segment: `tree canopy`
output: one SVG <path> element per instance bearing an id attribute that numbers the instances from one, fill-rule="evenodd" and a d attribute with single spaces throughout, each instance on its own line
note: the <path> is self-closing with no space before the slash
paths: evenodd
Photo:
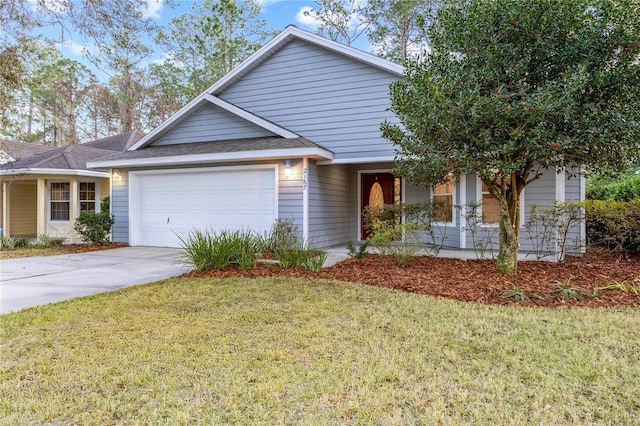
<path id="1" fill-rule="evenodd" d="M 452 174 L 457 177 L 470 173 L 477 173 L 501 207 L 499 271 L 516 272 L 520 221 L 519 201 L 522 190 L 548 170 L 576 172 L 585 167 L 613 166 L 622 168 L 640 159 L 640 9 L 634 0 L 476 0 L 471 2 L 448 1 L 441 7 L 429 32 L 432 52 L 420 62 L 414 61 L 406 66 L 406 79 L 391 86 L 392 111 L 400 118 L 400 124 L 384 123 L 381 132 L 396 145 L 396 171 L 414 184 L 431 185 L 444 182 Z"/>

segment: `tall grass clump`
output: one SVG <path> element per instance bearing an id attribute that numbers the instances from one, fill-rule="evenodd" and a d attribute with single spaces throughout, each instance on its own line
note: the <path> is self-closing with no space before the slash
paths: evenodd
<path id="1" fill-rule="evenodd" d="M 283 246 L 276 248 L 274 254 L 278 260 L 281 268 L 300 267 L 304 269 L 319 272 L 323 266 L 327 258 L 328 254 L 326 251 L 319 250 L 307 243 L 298 240 L 296 243 L 290 246 Z"/>
<path id="2" fill-rule="evenodd" d="M 5 250 L 14 250 L 14 249 L 27 247 L 29 244 L 27 238 L 17 237 L 5 237 L 0 235 L 0 249 Z"/>
<path id="3" fill-rule="evenodd" d="M 185 263 L 193 267 L 196 271 L 217 270 L 223 269 L 232 264 L 237 264 L 243 269 L 250 269 L 254 267 L 260 254 L 262 242 L 259 236 L 248 230 L 229 231 L 225 230 L 215 233 L 207 231 L 194 230 L 179 236 L 181 248 L 184 250 L 181 256 Z"/>
<path id="4" fill-rule="evenodd" d="M 301 239 L 299 229 L 293 219 L 278 219 L 274 223 L 269 233 L 265 235 L 263 242 L 263 250 L 272 254 L 277 258 L 281 268 L 299 267 L 316 272 L 319 272 L 327 258 L 327 252 L 319 250 Z"/>

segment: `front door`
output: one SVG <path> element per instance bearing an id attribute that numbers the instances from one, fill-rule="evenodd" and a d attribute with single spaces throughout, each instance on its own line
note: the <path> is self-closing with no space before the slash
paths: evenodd
<path id="1" fill-rule="evenodd" d="M 361 214 L 367 206 L 381 207 L 385 204 L 392 204 L 400 202 L 400 178 L 395 177 L 390 173 L 363 173 L 361 176 Z M 361 232 L 361 239 L 365 240 L 368 236 L 370 232 L 365 227 L 364 221 L 362 221 Z"/>

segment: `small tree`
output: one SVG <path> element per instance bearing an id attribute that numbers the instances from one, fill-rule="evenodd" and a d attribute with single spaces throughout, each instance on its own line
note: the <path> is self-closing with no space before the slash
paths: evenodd
<path id="1" fill-rule="evenodd" d="M 85 211 L 81 212 L 76 220 L 74 227 L 75 231 L 79 233 L 84 240 L 92 244 L 100 245 L 104 245 L 109 243 L 111 231 L 113 225 L 115 221 L 114 217 L 110 212 L 110 200 L 108 196 L 102 200 L 100 212 L 91 212 Z"/>
<path id="2" fill-rule="evenodd" d="M 450 0 L 441 7 L 430 29 L 432 53 L 421 62 L 408 63 L 405 72 L 406 80 L 392 84 L 390 91 L 393 111 L 400 120 L 400 124 L 386 122 L 382 126 L 383 135 L 396 145 L 396 172 L 414 184 L 429 185 L 445 182 L 451 171 L 457 177 L 476 172 L 500 205 L 498 271 L 516 273 L 520 226 L 520 195 L 525 187 L 538 179 L 545 170 L 578 170 L 583 166 L 598 167 L 605 165 L 620 167 L 638 161 L 640 132 L 640 12 L 636 0 L 479 0 L 468 2 Z"/>

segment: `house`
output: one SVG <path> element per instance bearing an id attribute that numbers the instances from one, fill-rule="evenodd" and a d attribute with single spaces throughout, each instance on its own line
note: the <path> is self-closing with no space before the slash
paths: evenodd
<path id="1" fill-rule="evenodd" d="M 394 146 L 380 135 L 380 125 L 384 120 L 399 121 L 390 111 L 389 83 L 403 78 L 403 68 L 399 65 L 291 26 L 126 151 L 90 163 L 89 167 L 110 168 L 119 181 L 112 184 L 112 211 L 115 216 L 113 240 L 141 246 L 180 246 L 179 236 L 193 230 L 252 229 L 260 233 L 268 231 L 276 219 L 294 219 L 305 239 L 320 247 L 336 246 L 363 240 L 366 235 L 361 222 L 361 211 L 370 204 L 410 202 L 435 198 L 451 205 L 450 212 L 440 225 L 447 228 L 446 247 L 473 248 L 472 236 L 467 232 L 461 210 L 453 207 L 477 200 L 485 200 L 485 227 L 496 230 L 495 213 L 490 198 L 476 175 L 465 176 L 458 182 L 430 189 L 410 185 L 401 177 L 390 174 L 394 158 Z M 551 204 L 554 200 L 583 199 L 583 179 L 569 179 L 553 170 L 526 189 L 525 201 L 542 205 Z"/>
<path id="2" fill-rule="evenodd" d="M 110 174 L 108 170 L 91 170 L 87 168 L 87 162 L 102 157 L 126 150 L 144 135 L 135 131 L 81 144 L 55 148 L 8 141 L 3 143 L 3 150 L 6 154 L 7 161 L 0 166 L 1 191 L 0 204 L 3 236 L 34 238 L 42 234 L 54 237 L 64 237 L 67 243 L 76 243 L 81 241 L 73 229 L 73 219 L 77 218 L 80 211 L 99 211 L 101 199 L 110 194 Z"/>

